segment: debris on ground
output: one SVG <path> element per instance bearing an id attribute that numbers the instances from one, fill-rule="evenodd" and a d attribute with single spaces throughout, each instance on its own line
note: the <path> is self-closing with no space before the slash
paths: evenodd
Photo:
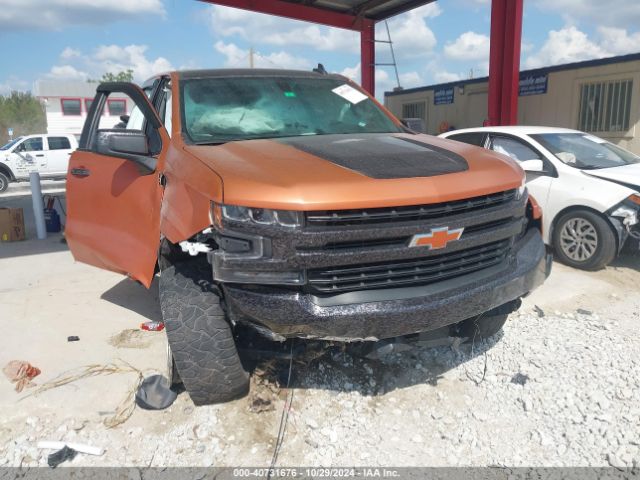
<path id="1" fill-rule="evenodd" d="M 137 373 L 137 380 L 135 385 L 129 392 L 117 408 L 113 416 L 106 418 L 103 423 L 108 428 L 112 428 L 123 423 L 131 417 L 136 406 L 135 397 L 139 385 L 144 378 L 142 372 L 124 361 L 120 360 L 121 364 L 114 363 L 105 365 L 94 364 L 78 368 L 73 371 L 66 372 L 46 383 L 39 386 L 25 397 L 34 396 L 55 388 L 75 382 L 79 380 L 101 375 L 111 375 L 115 373 Z"/>
<path id="2" fill-rule="evenodd" d="M 539 318 L 543 318 L 545 315 L 545 314 L 544 310 L 537 305 L 534 305 L 534 310 L 538 316 Z"/>
<path id="3" fill-rule="evenodd" d="M 148 321 L 150 322 L 145 322 L 140 324 L 140 329 L 144 331 L 160 331 L 164 330 L 165 327 L 164 322 L 158 321 Z"/>
<path id="4" fill-rule="evenodd" d="M 102 456 L 105 452 L 104 448 L 78 443 L 58 441 L 41 441 L 36 445 L 40 449 L 44 449 L 59 450 L 64 448 L 65 446 L 79 453 L 91 455 L 96 456 Z"/>
<path id="5" fill-rule="evenodd" d="M 530 378 L 527 374 L 523 374 L 519 372 L 518 371 L 511 379 L 511 383 L 523 386 L 528 382 Z"/>
<path id="6" fill-rule="evenodd" d="M 593 315 L 593 313 L 592 311 L 580 308 L 579 307 L 576 311 L 576 313 L 587 316 L 589 316 Z"/>
<path id="7" fill-rule="evenodd" d="M 145 334 L 144 332 L 138 329 L 125 329 L 119 333 L 110 337 L 108 341 L 109 344 L 117 348 L 126 348 L 141 349 L 150 347 L 151 341 L 150 336 Z"/>
<path id="8" fill-rule="evenodd" d="M 25 361 L 16 360 L 12 360 L 3 368 L 3 372 L 11 382 L 16 384 L 15 391 L 19 393 L 25 388 L 36 386 L 32 383 L 32 379 L 41 374 L 41 370 Z"/>
<path id="9" fill-rule="evenodd" d="M 135 397 L 136 403 L 140 408 L 147 410 L 164 410 L 173 404 L 177 397 L 177 392 L 171 389 L 168 379 L 162 375 L 153 375 L 144 379 L 139 386 Z"/>
<path id="10" fill-rule="evenodd" d="M 77 336 L 68 336 L 67 339 L 68 342 L 76 342 L 80 340 L 81 339 Z"/>
<path id="11" fill-rule="evenodd" d="M 47 456 L 47 462 L 50 468 L 54 468 L 67 461 L 73 460 L 76 456 L 78 452 L 75 450 L 65 445 L 63 448 Z"/>

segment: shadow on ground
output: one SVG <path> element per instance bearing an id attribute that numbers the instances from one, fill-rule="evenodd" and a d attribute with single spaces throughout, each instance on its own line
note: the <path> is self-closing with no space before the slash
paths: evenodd
<path id="1" fill-rule="evenodd" d="M 101 295 L 101 299 L 132 311 L 152 321 L 159 321 L 162 319 L 158 297 L 158 278 L 156 277 L 152 283 L 150 289 L 147 289 L 142 285 L 126 278 L 121 281 L 105 292 Z"/>
<path id="2" fill-rule="evenodd" d="M 634 269 L 640 271 L 640 250 L 636 247 L 625 247 L 621 255 L 618 256 L 610 265 L 611 267 L 622 268 L 627 268 Z"/>
<path id="3" fill-rule="evenodd" d="M 247 336 L 242 330 L 238 343 L 242 360 L 245 368 L 261 379 L 253 382 L 251 395 L 255 395 L 256 385 L 286 387 L 291 369 L 290 387 L 302 389 L 320 389 L 338 392 L 358 392 L 364 396 L 375 396 L 421 384 L 437 385 L 445 373 L 483 354 L 501 340 L 502 332 L 488 340 L 472 345 L 468 344 L 441 346 L 429 346 L 400 343 L 400 347 L 395 350 L 389 348 L 390 341 L 357 343 L 351 344 L 309 340 L 289 340 L 282 343 L 272 342 L 256 337 Z M 482 380 L 482 372 L 478 372 L 478 378 L 470 379 L 478 382 Z"/>

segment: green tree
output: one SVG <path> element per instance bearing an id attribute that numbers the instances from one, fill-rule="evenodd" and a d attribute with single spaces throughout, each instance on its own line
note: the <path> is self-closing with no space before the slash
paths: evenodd
<path id="1" fill-rule="evenodd" d="M 13 128 L 13 138 L 23 135 L 42 133 L 46 133 L 47 128 L 46 117 L 43 104 L 29 92 L 23 92 L 13 91 L 9 96 L 0 96 L 0 145 L 4 145 L 9 139 L 7 128 Z"/>
<path id="2" fill-rule="evenodd" d="M 116 74 L 110 72 L 104 73 L 100 80 L 102 82 L 133 82 L 133 69 L 127 69 Z"/>

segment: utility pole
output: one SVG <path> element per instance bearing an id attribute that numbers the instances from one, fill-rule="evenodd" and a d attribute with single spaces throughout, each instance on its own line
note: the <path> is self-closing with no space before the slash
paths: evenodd
<path id="1" fill-rule="evenodd" d="M 249 65 L 252 70 L 254 67 L 254 51 L 253 47 L 250 47 L 249 54 Z"/>

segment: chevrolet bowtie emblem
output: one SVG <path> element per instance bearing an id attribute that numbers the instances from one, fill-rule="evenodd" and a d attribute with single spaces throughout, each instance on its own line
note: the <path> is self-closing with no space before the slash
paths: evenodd
<path id="1" fill-rule="evenodd" d="M 409 247 L 420 247 L 427 246 L 432 250 L 445 248 L 449 242 L 451 242 L 459 240 L 463 234 L 464 228 L 462 228 L 451 230 L 447 227 L 439 228 L 432 229 L 430 233 L 426 234 L 418 234 L 413 236 L 410 243 Z"/>

